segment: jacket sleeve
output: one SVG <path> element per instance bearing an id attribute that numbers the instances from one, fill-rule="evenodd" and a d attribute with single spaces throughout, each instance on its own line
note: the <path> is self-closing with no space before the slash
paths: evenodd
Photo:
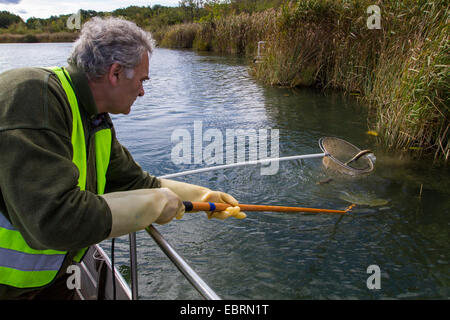
<path id="1" fill-rule="evenodd" d="M 139 164 L 135 161 L 128 150 L 116 138 L 115 130 L 113 128 L 113 137 L 112 141 L 110 163 L 107 170 L 105 193 L 110 192 L 122 191 L 149 188 L 160 188 L 160 183 L 159 179 L 143 170 Z"/>
<path id="2" fill-rule="evenodd" d="M 111 213 L 107 204 L 102 198 L 88 191 L 82 191 L 77 187 L 79 172 L 71 160 L 73 155 L 68 126 L 70 126 L 69 111 L 61 107 L 61 96 L 54 90 L 42 92 L 44 86 L 41 81 L 34 81 L 14 86 L 8 93 L 8 98 L 0 96 L 2 107 L 0 119 L 0 190 L 2 198 L 0 206 L 13 225 L 22 235 L 29 246 L 35 249 L 76 250 L 100 242 L 110 234 L 112 220 Z M 5 101 L 12 98 L 15 101 Z"/>

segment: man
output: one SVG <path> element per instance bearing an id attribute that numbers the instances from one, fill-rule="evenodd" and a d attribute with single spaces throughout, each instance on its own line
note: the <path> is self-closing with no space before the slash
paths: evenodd
<path id="1" fill-rule="evenodd" d="M 116 237 L 140 230 L 153 223 L 164 224 L 170 222 L 174 217 L 181 218 L 185 212 L 182 200 L 224 202 L 235 206 L 223 212 L 208 213 L 209 218 L 225 219 L 229 217 L 245 218 L 245 214 L 240 212 L 237 201 L 231 195 L 195 185 L 154 177 L 143 171 L 117 139 L 109 114 L 128 114 L 135 99 L 144 95 L 143 82 L 149 78 L 149 59 L 152 49 L 150 36 L 133 23 L 115 18 L 94 18 L 85 24 L 69 58 L 68 68 L 27 68 L 8 71 L 0 75 L 0 299 L 51 297 L 62 298 L 72 295 L 65 286 L 66 268 L 75 261 L 80 261 L 89 246 L 108 238 Z"/>

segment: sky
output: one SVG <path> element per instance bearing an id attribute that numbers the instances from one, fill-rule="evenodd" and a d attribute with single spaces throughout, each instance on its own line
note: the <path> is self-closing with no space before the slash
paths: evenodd
<path id="1" fill-rule="evenodd" d="M 151 6 L 158 4 L 165 6 L 178 6 L 179 0 L 112 0 L 0 0 L 0 11 L 8 11 L 20 16 L 25 21 L 30 17 L 43 18 L 47 18 L 53 15 L 57 16 L 63 14 L 71 14 L 76 13 L 79 9 L 101 11 L 112 11 L 119 8 L 124 8 L 132 5 L 141 6 Z"/>

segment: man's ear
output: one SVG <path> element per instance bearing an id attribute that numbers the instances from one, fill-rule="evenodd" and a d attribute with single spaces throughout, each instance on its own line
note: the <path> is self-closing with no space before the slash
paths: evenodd
<path id="1" fill-rule="evenodd" d="M 119 80 L 122 76 L 123 71 L 123 67 L 119 64 L 118 63 L 114 63 L 110 66 L 108 74 L 108 79 L 111 84 L 111 85 L 115 86 L 117 85 Z"/>

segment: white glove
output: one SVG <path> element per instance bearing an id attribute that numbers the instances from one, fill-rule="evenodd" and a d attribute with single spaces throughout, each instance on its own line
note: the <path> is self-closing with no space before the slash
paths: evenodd
<path id="1" fill-rule="evenodd" d="M 108 193 L 100 196 L 107 202 L 112 214 L 112 226 L 109 238 L 117 237 L 144 229 L 154 222 L 160 224 L 165 224 L 169 222 L 175 217 L 179 219 L 183 216 L 185 208 L 180 198 L 170 190 L 166 188 L 154 188 L 150 189 L 142 189 L 120 192 Z"/>
<path id="2" fill-rule="evenodd" d="M 207 212 L 208 218 L 216 218 L 222 220 L 226 219 L 230 217 L 234 217 L 238 219 L 242 219 L 246 217 L 245 213 L 240 211 L 237 200 L 232 196 L 226 193 L 218 191 L 213 191 L 204 187 L 192 184 L 160 178 L 161 187 L 167 187 L 179 196 L 183 201 L 200 202 L 211 202 L 226 203 L 233 206 L 224 211 L 211 212 Z"/>

